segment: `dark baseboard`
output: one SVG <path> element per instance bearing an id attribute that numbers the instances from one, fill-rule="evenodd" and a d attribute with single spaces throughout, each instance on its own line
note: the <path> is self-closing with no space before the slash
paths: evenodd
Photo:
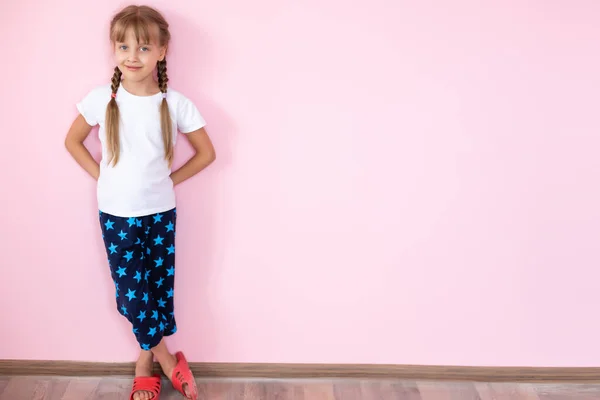
<path id="1" fill-rule="evenodd" d="M 279 364 L 257 363 L 190 363 L 191 368 L 197 378 L 266 378 L 305 379 L 330 378 L 431 380 L 473 381 L 484 382 L 600 382 L 600 367 L 580 368 L 510 367 L 472 367 L 450 366 L 396 365 L 366 364 Z M 0 376 L 26 375 L 31 376 L 49 375 L 58 376 L 132 376 L 134 372 L 134 363 L 102 363 L 67 361 L 0 360 Z M 160 371 L 159 365 L 155 365 L 155 371 Z"/>

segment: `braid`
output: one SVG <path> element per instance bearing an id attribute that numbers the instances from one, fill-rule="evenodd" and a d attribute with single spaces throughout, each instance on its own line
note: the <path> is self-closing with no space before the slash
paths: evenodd
<path id="1" fill-rule="evenodd" d="M 116 94 L 121 82 L 121 78 L 122 74 L 121 70 L 117 67 L 115 67 L 113 76 L 111 80 L 112 86 L 111 84 L 112 93 Z"/>
<path id="2" fill-rule="evenodd" d="M 122 74 L 119 68 L 115 67 L 113 76 L 111 80 L 112 97 L 107 106 L 106 111 L 106 135 L 109 153 L 109 161 L 112 160 L 114 166 L 116 165 L 119 159 L 120 151 L 119 128 L 119 110 L 115 97 L 121 82 L 121 78 Z"/>
<path id="3" fill-rule="evenodd" d="M 165 58 L 164 60 L 157 62 L 157 74 L 159 89 L 164 94 L 163 97 L 160 108 L 161 120 L 161 125 L 163 140 L 165 151 L 165 159 L 171 164 L 173 157 L 173 147 L 172 126 L 172 122 L 166 97 L 168 77 L 167 74 L 167 63 Z"/>
<path id="4" fill-rule="evenodd" d="M 167 73 L 167 66 L 166 57 L 163 61 L 158 61 L 157 66 L 157 74 L 159 89 L 160 89 L 162 93 L 166 93 L 167 89 L 168 78 Z"/>

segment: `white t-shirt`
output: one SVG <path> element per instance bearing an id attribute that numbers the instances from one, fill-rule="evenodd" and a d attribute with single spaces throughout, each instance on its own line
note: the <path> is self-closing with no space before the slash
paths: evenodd
<path id="1" fill-rule="evenodd" d="M 99 211 L 121 217 L 138 217 L 166 211 L 176 206 L 175 194 L 172 180 L 170 179 L 171 169 L 165 159 L 160 119 L 160 106 L 162 99 L 162 92 L 152 96 L 139 96 L 129 93 L 120 85 L 116 98 L 120 114 L 120 158 L 116 166 L 108 165 L 108 156 L 105 127 L 105 119 L 106 107 L 111 98 L 111 86 L 107 84 L 93 89 L 77 104 L 77 109 L 90 126 L 99 125 L 99 137 L 102 147 L 102 159 L 100 163 L 100 175 L 97 184 L 97 198 Z M 175 145 L 178 131 L 184 135 L 205 126 L 206 122 L 194 104 L 182 94 L 172 89 L 167 90 L 167 99 L 173 125 L 173 144 Z"/>

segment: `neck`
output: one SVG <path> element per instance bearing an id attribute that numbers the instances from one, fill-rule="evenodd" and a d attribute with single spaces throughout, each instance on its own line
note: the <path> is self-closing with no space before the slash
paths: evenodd
<path id="1" fill-rule="evenodd" d="M 156 94 L 160 92 L 157 82 L 151 76 L 139 82 L 127 81 L 125 78 L 121 83 L 125 90 L 132 94 L 139 96 L 150 96 Z"/>

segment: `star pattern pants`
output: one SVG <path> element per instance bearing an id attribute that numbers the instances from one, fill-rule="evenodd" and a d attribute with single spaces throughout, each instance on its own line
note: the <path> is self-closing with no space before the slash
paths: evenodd
<path id="1" fill-rule="evenodd" d="M 127 218 L 115 216 L 99 211 L 99 217 L 111 275 L 115 285 L 117 310 L 130 322 L 137 341 L 142 349 L 149 350 L 159 344 L 162 338 L 174 334 L 177 330 L 174 314 L 174 297 L 175 241 L 176 208 L 166 212 L 140 217 Z"/>

